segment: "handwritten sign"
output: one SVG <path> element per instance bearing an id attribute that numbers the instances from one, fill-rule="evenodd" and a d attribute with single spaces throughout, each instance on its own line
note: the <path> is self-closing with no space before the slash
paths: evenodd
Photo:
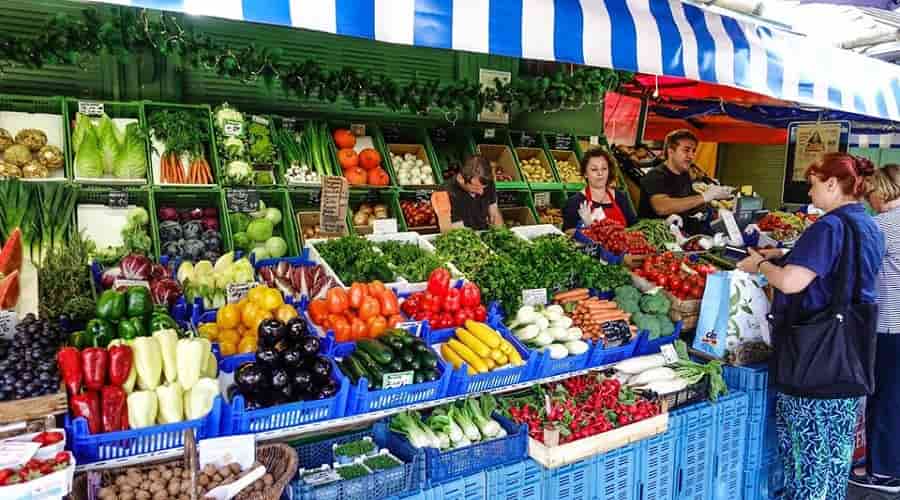
<path id="1" fill-rule="evenodd" d="M 673 344 L 666 344 L 661 346 L 660 347 L 660 351 L 666 362 L 666 364 L 670 364 L 674 363 L 678 361 L 679 357 L 675 349 Z"/>
<path id="2" fill-rule="evenodd" d="M 447 129 L 443 128 L 436 128 L 432 129 L 430 134 L 432 142 L 436 144 L 446 144 L 449 142 L 448 133 Z"/>
<path id="3" fill-rule="evenodd" d="M 401 387 L 412 384 L 414 381 L 414 371 L 405 371 L 401 372 L 389 373 L 383 375 L 382 385 L 383 389 L 388 389 Z"/>
<path id="4" fill-rule="evenodd" d="M 550 203 L 551 194 L 548 192 L 535 192 L 534 195 L 535 207 L 547 207 Z"/>
<path id="5" fill-rule="evenodd" d="M 253 115 L 251 119 L 255 123 L 267 126 L 269 125 L 269 121 L 265 117 L 257 115 Z"/>
<path id="6" fill-rule="evenodd" d="M 111 190 L 108 195 L 107 206 L 111 208 L 128 208 L 128 193 L 124 191 L 120 190 Z"/>
<path id="7" fill-rule="evenodd" d="M 556 134 L 552 139 L 552 141 L 549 141 L 552 149 L 561 150 L 572 150 L 573 140 L 572 136 L 563 134 Z"/>
<path id="8" fill-rule="evenodd" d="M 146 280 L 140 280 L 119 278 L 119 279 L 114 280 L 113 289 L 118 290 L 126 290 L 133 286 L 150 288 L 149 282 Z"/>
<path id="9" fill-rule="evenodd" d="M 532 136 L 526 132 L 522 132 L 519 136 L 518 143 L 520 147 L 535 147 L 536 143 L 536 138 Z"/>
<path id="10" fill-rule="evenodd" d="M 396 218 L 389 218 L 387 219 L 376 219 L 373 224 L 373 234 L 393 234 L 398 232 L 398 224 Z"/>
<path id="11" fill-rule="evenodd" d="M 320 229 L 322 233 L 333 234 L 344 234 L 346 230 L 346 218 L 349 200 L 349 185 L 346 178 L 338 176 L 325 176 L 322 181 L 323 185 L 320 207 Z"/>
<path id="12" fill-rule="evenodd" d="M 242 135 L 243 131 L 243 123 L 241 122 L 226 120 L 223 124 L 223 134 L 227 137 L 237 137 Z"/>
<path id="13" fill-rule="evenodd" d="M 14 310 L 0 310 L 0 338 L 12 339 L 14 335 L 17 322 L 17 316 Z"/>
<path id="14" fill-rule="evenodd" d="M 258 191 L 243 189 L 228 189 L 226 192 L 226 201 L 229 211 L 247 213 L 256 212 L 259 208 L 259 202 L 260 200 Z"/>
<path id="15" fill-rule="evenodd" d="M 250 290 L 256 287 L 259 283 L 253 282 L 247 283 L 239 283 L 226 285 L 226 299 L 227 303 L 236 303 L 246 297 Z"/>
<path id="16" fill-rule="evenodd" d="M 522 291 L 522 301 L 524 305 L 536 306 L 537 305 L 547 305 L 547 291 L 544 287 L 539 289 L 527 289 Z"/>
<path id="17" fill-rule="evenodd" d="M 78 109 L 80 114 L 91 116 L 100 116 L 104 114 L 104 103 L 99 102 L 85 101 L 78 101 Z"/>
<path id="18" fill-rule="evenodd" d="M 399 127 L 395 125 L 382 125 L 382 134 L 386 143 L 397 143 L 401 142 L 401 137 L 402 133 Z"/>
<path id="19" fill-rule="evenodd" d="M 493 128 L 487 128 L 489 129 L 484 129 L 483 134 L 485 139 L 491 139 L 495 138 L 496 134 L 496 130 Z"/>

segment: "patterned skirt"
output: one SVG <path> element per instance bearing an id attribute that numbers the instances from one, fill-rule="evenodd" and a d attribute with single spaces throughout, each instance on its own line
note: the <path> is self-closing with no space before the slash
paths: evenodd
<path id="1" fill-rule="evenodd" d="M 779 450 L 784 462 L 785 483 L 784 500 L 845 500 L 850 469 L 855 443 L 855 432 L 860 402 L 859 398 L 839 399 L 812 399 L 795 397 L 779 393 L 776 405 L 776 426 L 779 443 Z"/>

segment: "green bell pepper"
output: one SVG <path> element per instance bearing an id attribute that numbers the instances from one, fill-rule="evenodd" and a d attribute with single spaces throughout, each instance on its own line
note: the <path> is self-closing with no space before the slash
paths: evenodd
<path id="1" fill-rule="evenodd" d="M 135 317 L 121 320 L 118 324 L 118 338 L 126 340 L 131 340 L 140 337 L 147 336 L 147 332 L 145 326 L 143 317 Z"/>
<path id="2" fill-rule="evenodd" d="M 118 320 L 126 316 L 126 304 L 125 295 L 114 290 L 106 290 L 101 295 L 97 301 L 96 310 L 96 317 L 111 321 Z"/>
<path id="3" fill-rule="evenodd" d="M 92 320 L 87 323 L 85 331 L 90 339 L 90 344 L 100 347 L 106 347 L 116 336 L 116 328 L 112 323 L 104 319 L 98 318 Z"/>
<path id="4" fill-rule="evenodd" d="M 151 317 L 150 324 L 150 333 L 156 332 L 162 330 L 173 329 L 180 332 L 177 322 L 166 312 L 154 312 Z"/>
<path id="5" fill-rule="evenodd" d="M 80 350 L 92 346 L 92 336 L 86 331 L 82 330 L 82 331 L 73 332 L 69 338 L 69 345 L 76 348 Z"/>
<path id="6" fill-rule="evenodd" d="M 153 311 L 153 302 L 148 288 L 141 286 L 133 286 L 128 288 L 125 294 L 126 310 L 126 315 L 130 318 L 150 315 Z"/>

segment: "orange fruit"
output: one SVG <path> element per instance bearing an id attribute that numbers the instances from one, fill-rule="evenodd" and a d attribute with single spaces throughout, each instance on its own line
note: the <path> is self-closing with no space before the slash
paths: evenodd
<path id="1" fill-rule="evenodd" d="M 198 329 L 199 334 L 203 337 L 211 341 L 216 341 L 218 337 L 218 328 L 217 323 L 203 323 Z"/>
<path id="2" fill-rule="evenodd" d="M 251 353 L 257 351 L 257 338 L 248 336 L 243 338 L 242 338 L 237 347 L 237 353 Z"/>
<path id="3" fill-rule="evenodd" d="M 253 328 L 255 331 L 255 325 L 254 321 L 257 313 L 262 309 L 252 302 L 248 302 L 244 307 L 241 314 L 241 323 L 247 328 Z"/>
<path id="4" fill-rule="evenodd" d="M 218 310 L 216 317 L 216 322 L 220 328 L 235 328 L 239 323 L 241 319 L 240 315 L 241 311 L 237 305 L 233 304 L 227 304 Z"/>
<path id="5" fill-rule="evenodd" d="M 240 335 L 237 330 L 233 329 L 226 329 L 218 331 L 218 341 L 221 343 L 228 343 L 237 344 L 240 340 Z"/>
<path id="6" fill-rule="evenodd" d="M 263 309 L 269 311 L 274 311 L 284 304 L 283 296 L 279 290 L 271 288 L 266 288 L 260 304 L 258 304 Z"/>
<path id="7" fill-rule="evenodd" d="M 247 293 L 246 299 L 250 302 L 260 305 L 265 291 L 268 287 L 261 285 L 253 288 Z"/>
<path id="8" fill-rule="evenodd" d="M 219 343 L 220 354 L 223 356 L 229 356 L 237 353 L 237 346 L 235 343 L 223 342 Z"/>
<path id="9" fill-rule="evenodd" d="M 287 304 L 283 304 L 275 310 L 274 317 L 280 321 L 285 323 L 291 319 L 298 316 L 298 311 L 292 306 Z"/>

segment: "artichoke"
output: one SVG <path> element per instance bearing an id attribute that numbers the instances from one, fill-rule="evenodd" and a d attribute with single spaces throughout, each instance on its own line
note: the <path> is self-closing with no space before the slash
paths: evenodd
<path id="1" fill-rule="evenodd" d="M 0 128 L 0 152 L 4 151 L 10 146 L 14 144 L 13 138 L 9 132 L 6 129 Z"/>
<path id="2" fill-rule="evenodd" d="M 62 167 L 64 163 L 64 158 L 63 153 L 60 148 L 52 145 L 47 145 L 42 147 L 35 156 L 39 163 L 48 169 L 56 169 Z"/>
<path id="3" fill-rule="evenodd" d="M 4 161 L 20 168 L 32 160 L 32 154 L 30 150 L 27 146 L 20 144 L 15 144 L 5 149 L 3 156 Z"/>
<path id="4" fill-rule="evenodd" d="M 49 175 L 48 169 L 40 163 L 38 161 L 32 160 L 25 165 L 22 169 L 22 176 L 25 178 L 47 178 Z"/>
<path id="5" fill-rule="evenodd" d="M 15 141 L 18 144 L 26 145 L 33 153 L 39 150 L 47 144 L 47 138 L 46 133 L 41 130 L 35 129 L 22 129 L 16 134 Z"/>
<path id="6" fill-rule="evenodd" d="M 22 174 L 20 169 L 15 165 L 2 161 L 0 161 L 0 178 L 20 178 Z"/>

